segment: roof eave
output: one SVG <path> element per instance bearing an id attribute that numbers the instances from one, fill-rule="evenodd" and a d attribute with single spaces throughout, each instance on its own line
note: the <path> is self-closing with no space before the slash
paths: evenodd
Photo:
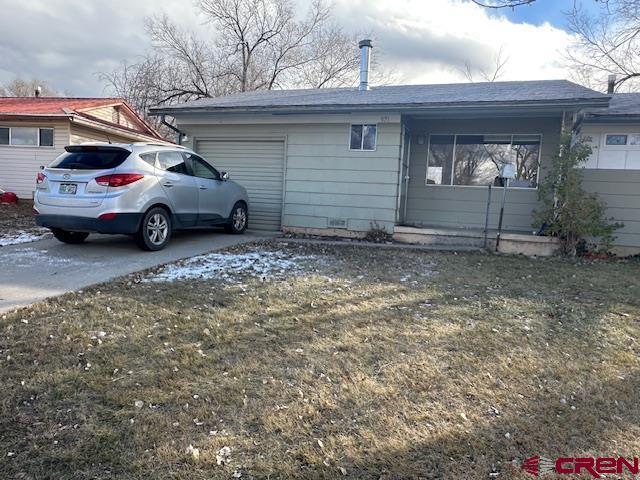
<path id="1" fill-rule="evenodd" d="M 605 124 L 618 123 L 640 123 L 640 114 L 601 114 L 597 115 L 593 114 L 586 114 L 582 121 L 584 123 L 596 124 L 599 123 Z"/>
<path id="2" fill-rule="evenodd" d="M 545 107 L 575 109 L 608 107 L 609 97 L 601 98 L 594 98 L 539 101 L 535 100 L 511 102 L 472 102 L 413 104 L 404 103 L 396 104 L 353 104 L 308 106 L 304 105 L 276 107 L 271 106 L 259 107 L 217 107 L 213 106 L 187 107 L 176 106 L 154 107 L 150 108 L 150 115 L 182 115 L 226 113 L 253 114 L 258 113 L 277 114 L 334 113 L 369 112 L 390 111 L 404 113 L 424 112 L 442 109 L 479 109 Z"/>

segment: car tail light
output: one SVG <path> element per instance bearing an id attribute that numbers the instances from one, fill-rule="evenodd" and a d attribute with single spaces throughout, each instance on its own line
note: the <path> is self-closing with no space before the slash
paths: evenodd
<path id="1" fill-rule="evenodd" d="M 135 182 L 143 178 L 145 176 L 141 174 L 126 173 L 114 174 L 102 176 L 95 178 L 96 183 L 102 186 L 117 187 L 124 186 Z"/>
<path id="2" fill-rule="evenodd" d="M 42 172 L 38 172 L 36 176 L 36 184 L 40 185 L 41 184 L 45 181 L 46 177 Z"/>

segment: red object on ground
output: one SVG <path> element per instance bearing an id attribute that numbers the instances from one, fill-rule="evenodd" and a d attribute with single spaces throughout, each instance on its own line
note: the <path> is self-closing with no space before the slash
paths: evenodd
<path id="1" fill-rule="evenodd" d="M 18 198 L 16 194 L 12 192 L 5 192 L 1 194 L 0 195 L 0 203 L 16 203 L 18 202 Z"/>

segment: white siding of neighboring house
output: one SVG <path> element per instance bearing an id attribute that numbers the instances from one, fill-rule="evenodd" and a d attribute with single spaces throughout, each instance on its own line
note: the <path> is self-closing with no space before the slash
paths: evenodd
<path id="1" fill-rule="evenodd" d="M 92 129 L 71 124 L 70 131 L 70 144 L 78 144 L 88 142 L 101 142 L 122 143 L 129 143 L 139 141 L 139 140 L 134 139 L 122 136 L 118 136 Z"/>
<path id="2" fill-rule="evenodd" d="M 640 245 L 640 146 L 607 146 L 605 140 L 605 134 L 640 134 L 640 124 L 627 124 L 623 125 L 607 124 L 584 124 L 581 128 L 580 135 L 592 148 L 592 154 L 585 166 L 583 173 L 583 184 L 586 190 L 597 194 L 607 205 L 607 215 L 624 224 L 623 228 L 616 231 L 614 244 L 620 248 L 621 253 L 636 253 Z"/>
<path id="3" fill-rule="evenodd" d="M 19 198 L 32 199 L 35 188 L 35 177 L 41 166 L 46 166 L 64 151 L 64 147 L 69 143 L 69 128 L 68 123 L 35 122 L 6 122 L 2 121 L 0 126 L 5 127 L 19 126 L 47 128 L 54 127 L 54 147 L 29 147 L 0 145 L 0 188 L 16 193 Z"/>
<path id="4" fill-rule="evenodd" d="M 101 119 L 110 122 L 119 124 L 129 128 L 133 128 L 137 129 L 141 126 L 139 121 L 134 117 L 128 114 L 124 108 L 117 105 L 107 106 L 84 110 L 84 113 Z"/>
<path id="5" fill-rule="evenodd" d="M 365 115 L 327 115 L 275 117 L 271 116 L 254 116 L 249 120 L 228 115 L 203 119 L 188 118 L 178 119 L 179 128 L 189 135 L 189 147 L 206 138 L 241 139 L 271 139 L 281 138 L 285 140 L 285 170 L 283 224 L 284 230 L 309 229 L 329 229 L 331 222 L 339 219 L 345 221 L 348 231 L 366 232 L 375 224 L 392 233 L 396 217 L 400 139 L 400 115 L 370 114 Z M 349 151 L 349 129 L 352 123 L 374 123 L 378 125 L 377 146 L 376 151 Z M 286 119 L 286 124 L 278 123 Z"/>

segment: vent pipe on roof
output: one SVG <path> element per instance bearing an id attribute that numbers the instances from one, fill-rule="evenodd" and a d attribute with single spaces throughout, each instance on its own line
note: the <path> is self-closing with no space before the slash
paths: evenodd
<path id="1" fill-rule="evenodd" d="M 616 82 L 616 75 L 611 73 L 608 77 L 607 86 L 607 93 L 609 94 L 613 94 Z"/>
<path id="2" fill-rule="evenodd" d="M 42 90 L 41 86 L 37 86 L 34 93 L 35 95 L 35 97 L 40 97 L 42 92 Z"/>
<path id="3" fill-rule="evenodd" d="M 369 77 L 370 63 L 372 44 L 371 40 L 366 39 L 359 42 L 359 47 L 361 51 L 360 78 L 359 91 L 365 91 L 369 90 Z"/>

